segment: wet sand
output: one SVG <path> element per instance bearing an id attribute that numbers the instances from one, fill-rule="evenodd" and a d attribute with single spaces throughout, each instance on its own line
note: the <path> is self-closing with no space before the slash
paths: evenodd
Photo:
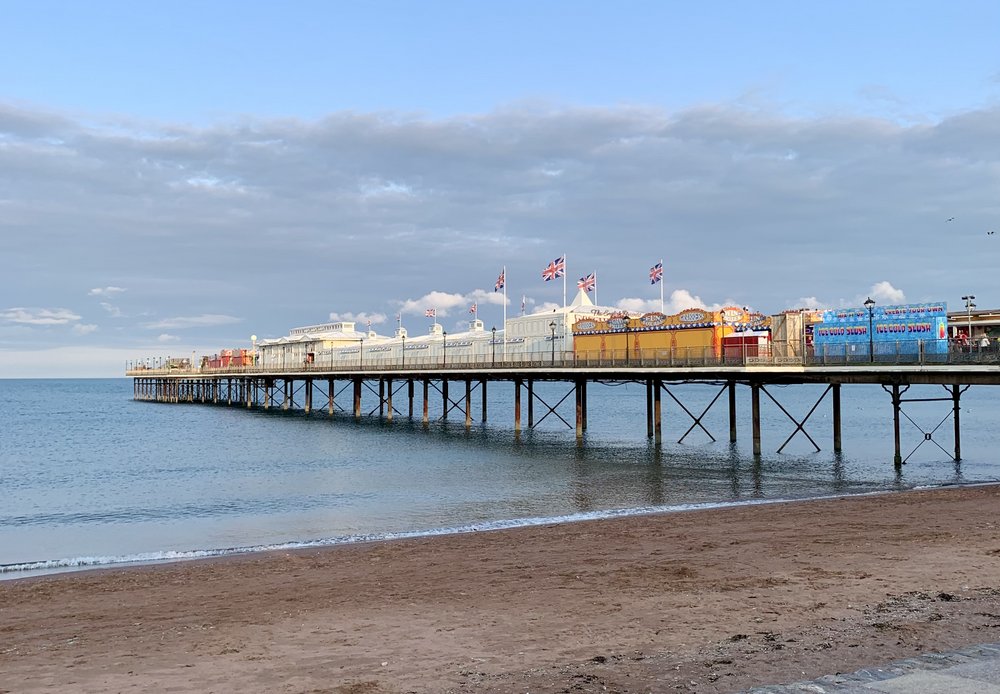
<path id="1" fill-rule="evenodd" d="M 620 692 L 675 691 L 728 692 L 759 684 L 792 681 L 870 666 L 928 651 L 943 651 L 1000 638 L 1000 486 L 981 486 L 667 514 L 80 573 L 0 582 L 0 691 L 349 692 Z"/>

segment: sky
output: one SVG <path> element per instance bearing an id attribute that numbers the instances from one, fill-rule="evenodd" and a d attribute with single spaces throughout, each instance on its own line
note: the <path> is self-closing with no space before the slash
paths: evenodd
<path id="1" fill-rule="evenodd" d="M 110 2 L 0 2 L 0 346 L 0 377 L 120 377 L 128 360 L 215 352 L 286 334 L 290 328 L 343 318 L 391 335 L 399 316 L 412 336 L 428 330 L 427 307 L 450 332 L 466 326 L 472 302 L 488 328 L 502 325 L 502 294 L 492 291 L 500 270 L 506 267 L 508 314 L 562 304 L 562 282 L 542 282 L 541 270 L 565 253 L 571 299 L 577 278 L 597 272 L 597 304 L 639 310 L 660 310 L 659 287 L 648 283 L 649 266 L 663 259 L 666 311 L 736 304 L 762 311 L 857 306 L 869 295 L 881 304 L 944 301 L 955 311 L 971 293 L 979 308 L 1000 308 L 1000 6 L 994 2 L 520 2 Z"/>

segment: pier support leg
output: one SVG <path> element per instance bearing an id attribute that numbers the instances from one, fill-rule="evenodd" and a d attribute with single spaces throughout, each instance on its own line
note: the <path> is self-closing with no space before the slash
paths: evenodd
<path id="1" fill-rule="evenodd" d="M 482 408 L 481 417 L 481 421 L 485 423 L 487 420 L 487 382 L 484 378 L 480 383 L 481 391 Z"/>
<path id="2" fill-rule="evenodd" d="M 647 379 L 645 384 L 646 396 L 646 420 L 647 438 L 652 438 L 654 434 L 653 427 L 653 383 L 651 379 Z"/>
<path id="3" fill-rule="evenodd" d="M 894 466 L 899 467 L 902 465 L 901 449 L 900 444 L 900 413 L 901 401 L 900 386 L 897 384 L 892 384 L 892 391 L 893 418 L 894 436 Z"/>
<path id="4" fill-rule="evenodd" d="M 353 377 L 353 405 L 354 417 L 356 421 L 360 421 L 361 417 L 362 385 L 362 381 L 361 377 Z"/>
<path id="5" fill-rule="evenodd" d="M 304 412 L 307 414 L 311 413 L 312 407 L 313 383 L 312 378 L 307 378 L 305 381 L 305 395 Z"/>
<path id="6" fill-rule="evenodd" d="M 471 379 L 465 379 L 465 428 L 470 430 L 472 422 L 471 408 L 472 394 Z"/>
<path id="7" fill-rule="evenodd" d="M 267 411 L 273 403 L 273 380 L 266 378 L 264 386 L 264 407 Z"/>
<path id="8" fill-rule="evenodd" d="M 408 409 L 408 416 L 411 420 L 413 418 L 414 404 L 414 382 L 412 378 L 408 378 L 407 381 Z"/>
<path id="9" fill-rule="evenodd" d="M 521 379 L 514 379 L 514 426 L 515 436 L 521 433 L 521 389 L 522 383 Z"/>
<path id="10" fill-rule="evenodd" d="M 577 379 L 575 383 L 575 395 L 576 415 L 575 419 L 576 435 L 577 439 L 582 439 L 584 431 L 584 397 L 585 381 L 582 379 Z"/>
<path id="11" fill-rule="evenodd" d="M 752 427 L 753 456 L 761 456 L 761 434 L 760 403 L 760 384 L 755 382 L 751 384 Z"/>
<path id="12" fill-rule="evenodd" d="M 425 378 L 422 383 L 423 389 L 422 416 L 422 423 L 426 426 L 429 422 L 429 380 Z"/>
<path id="13" fill-rule="evenodd" d="M 227 405 L 232 406 L 233 402 L 233 378 L 227 378 Z"/>
<path id="14" fill-rule="evenodd" d="M 581 382 L 582 388 L 581 394 L 582 410 L 582 422 L 583 430 L 586 431 L 588 427 L 588 405 L 587 401 L 588 387 L 588 383 L 586 379 Z"/>
<path id="15" fill-rule="evenodd" d="M 735 379 L 727 383 L 728 389 L 729 417 L 730 442 L 734 444 L 737 440 L 736 385 Z"/>
<path id="16" fill-rule="evenodd" d="M 334 398 L 335 392 L 335 380 L 331 378 L 327 380 L 328 390 L 328 412 L 329 416 L 334 416 L 335 406 Z"/>
<path id="17" fill-rule="evenodd" d="M 282 409 L 287 411 L 290 407 L 291 395 L 291 384 L 292 382 L 287 379 L 283 381 L 283 396 Z"/>
<path id="18" fill-rule="evenodd" d="M 834 452 L 838 453 L 842 451 L 841 421 L 841 413 L 840 384 L 836 383 L 832 385 L 832 399 L 833 447 Z"/>
<path id="19" fill-rule="evenodd" d="M 393 382 L 391 378 L 387 380 L 387 398 L 386 402 L 387 408 L 387 420 L 391 422 L 393 419 Z"/>
<path id="20" fill-rule="evenodd" d="M 527 379 L 527 395 L 528 399 L 527 408 L 527 425 L 530 430 L 534 425 L 534 404 L 533 383 L 533 379 Z"/>
<path id="21" fill-rule="evenodd" d="M 954 430 L 954 460 L 957 462 L 961 460 L 961 452 L 960 413 L 960 400 L 961 390 L 959 385 L 952 385 L 953 408 Z"/>
<path id="22" fill-rule="evenodd" d="M 661 399 L 662 387 L 662 379 L 653 379 L 653 413 L 654 445 L 659 446 L 662 441 L 662 423 L 661 419 L 662 409 Z"/>
<path id="23" fill-rule="evenodd" d="M 443 419 L 447 419 L 448 415 L 449 405 L 450 405 L 448 393 L 448 383 L 447 379 L 443 378 L 442 379 L 441 385 L 443 409 Z"/>
<path id="24" fill-rule="evenodd" d="M 378 384 L 379 392 L 378 390 L 379 400 L 379 415 L 381 419 L 384 416 L 385 412 L 385 381 L 383 378 L 379 378 Z"/>

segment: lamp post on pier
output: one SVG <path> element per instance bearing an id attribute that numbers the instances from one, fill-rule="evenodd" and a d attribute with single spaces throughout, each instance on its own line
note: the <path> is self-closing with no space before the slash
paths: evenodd
<path id="1" fill-rule="evenodd" d="M 495 326 L 491 328 L 492 338 L 491 344 L 492 350 L 492 358 L 491 365 L 495 367 L 495 360 L 496 330 L 497 330 Z"/>
<path id="2" fill-rule="evenodd" d="M 973 295 L 967 295 L 962 297 L 967 311 L 967 339 L 969 343 L 969 351 L 972 352 L 972 341 L 971 318 L 971 311 L 977 306 L 972 302 L 976 297 Z"/>
<path id="3" fill-rule="evenodd" d="M 402 342 L 401 353 L 401 369 L 405 368 L 405 348 L 406 350 L 405 343 L 405 335 L 402 335 L 401 338 Z"/>
<path id="4" fill-rule="evenodd" d="M 869 336 L 869 358 L 870 363 L 874 363 L 873 338 L 873 310 L 876 303 L 871 297 L 868 297 L 864 303 L 864 305 L 868 311 L 869 315 L 869 328 L 868 332 Z"/>
<path id="5" fill-rule="evenodd" d="M 447 332 L 442 330 L 443 344 L 442 369 L 446 366 L 447 344 L 446 337 L 447 339 Z"/>

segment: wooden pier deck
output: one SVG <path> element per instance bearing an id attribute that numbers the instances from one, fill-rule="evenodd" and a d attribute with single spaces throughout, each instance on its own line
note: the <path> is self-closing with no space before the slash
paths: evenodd
<path id="1" fill-rule="evenodd" d="M 1000 385 L 1000 354 L 983 352 L 948 355 L 946 361 L 931 363 L 806 363 L 783 360 L 754 359 L 752 363 L 727 364 L 720 360 L 680 364 L 665 360 L 607 360 L 587 362 L 560 355 L 516 362 L 432 363 L 339 365 L 308 364 L 292 367 L 170 368 L 130 368 L 126 375 L 134 379 L 134 399 L 160 402 L 217 404 L 251 408 L 314 411 L 318 402 L 333 416 L 338 403 L 334 400 L 350 387 L 351 410 L 356 419 L 363 417 L 362 394 L 366 391 L 378 397 L 378 416 L 391 420 L 398 411 L 393 405 L 394 396 L 404 400 L 408 417 L 414 417 L 417 386 L 421 386 L 422 422 L 428 423 L 431 391 L 441 397 L 443 417 L 456 410 L 465 416 L 466 427 L 473 425 L 473 391 L 481 402 L 481 421 L 486 421 L 489 384 L 506 383 L 514 387 L 513 428 L 516 436 L 522 429 L 522 394 L 526 400 L 528 429 L 552 415 L 583 436 L 587 428 L 588 383 L 636 383 L 645 385 L 647 435 L 658 445 L 662 440 L 661 411 L 663 394 L 675 400 L 693 421 L 689 434 L 724 393 L 728 397 L 730 441 L 737 441 L 736 388 L 750 388 L 753 453 L 761 455 L 760 425 L 761 393 L 771 400 L 797 427 L 779 451 L 800 431 L 818 449 L 804 425 L 827 395 L 831 394 L 834 450 L 841 451 L 841 385 L 878 384 L 887 392 L 893 409 L 895 451 L 893 464 L 901 466 L 900 417 L 904 402 L 943 401 L 951 403 L 954 426 L 954 459 L 961 459 L 960 399 L 968 387 Z M 803 420 L 794 418 L 768 389 L 771 385 L 819 384 L 828 386 Z M 719 385 L 719 391 L 705 412 L 695 416 L 669 388 L 677 383 L 706 383 Z M 569 385 L 568 393 L 553 406 L 539 397 L 534 388 L 536 382 L 559 382 Z M 906 398 L 905 393 L 913 385 L 941 385 L 944 389 L 940 398 Z M 557 410 L 573 394 L 576 412 L 567 420 Z M 450 394 L 450 386 L 458 385 L 462 391 L 456 400 Z M 544 410 L 541 419 L 535 416 L 536 405 Z"/>

